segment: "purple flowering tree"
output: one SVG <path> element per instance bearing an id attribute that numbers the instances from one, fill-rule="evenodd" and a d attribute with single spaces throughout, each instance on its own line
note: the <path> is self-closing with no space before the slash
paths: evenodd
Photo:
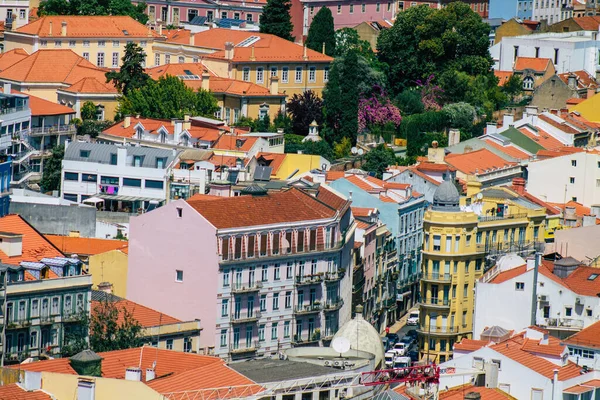
<path id="1" fill-rule="evenodd" d="M 391 124 L 395 127 L 399 126 L 401 122 L 401 117 L 400 110 L 394 105 L 392 103 L 383 89 L 378 86 L 374 86 L 370 98 L 362 98 L 359 100 L 358 115 L 358 124 L 360 132 L 366 132 L 370 127 L 377 126 L 382 126 L 387 124 Z"/>
<path id="2" fill-rule="evenodd" d="M 438 85 L 433 84 L 434 75 L 430 75 L 425 81 L 419 80 L 416 81 L 417 86 L 421 88 L 421 101 L 424 106 L 426 111 L 440 111 L 442 108 L 440 99 L 443 91 Z"/>

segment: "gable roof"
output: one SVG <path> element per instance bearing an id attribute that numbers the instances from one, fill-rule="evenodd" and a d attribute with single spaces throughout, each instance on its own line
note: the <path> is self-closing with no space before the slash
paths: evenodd
<path id="1" fill-rule="evenodd" d="M 582 17 L 572 18 L 573 22 L 575 22 L 582 30 L 587 31 L 598 31 L 600 26 L 600 16 L 584 16 Z"/>
<path id="2" fill-rule="evenodd" d="M 3 53 L 0 53 L 0 72 L 20 61 L 25 58 L 29 56 L 29 53 L 25 50 L 21 48 L 16 48 L 18 49 L 13 49 Z"/>
<path id="3" fill-rule="evenodd" d="M 271 175 L 276 175 L 278 171 L 286 157 L 286 154 L 276 153 L 264 152 L 260 152 L 255 155 L 256 160 L 264 163 L 271 168 Z"/>
<path id="4" fill-rule="evenodd" d="M 502 152 L 515 159 L 519 160 L 523 160 L 530 159 L 531 155 L 520 149 L 518 147 L 511 143 L 504 145 L 498 143 L 491 138 L 487 137 L 482 138 L 487 144 Z"/>
<path id="5" fill-rule="evenodd" d="M 600 349 L 600 321 L 598 321 L 567 338 L 563 341 L 568 345 L 576 345 L 576 346 L 592 348 L 596 348 Z"/>
<path id="6" fill-rule="evenodd" d="M 119 38 L 123 39 L 132 38 L 157 38 L 161 36 L 129 16 L 74 16 L 58 15 L 56 16 L 45 16 L 40 18 L 35 21 L 16 29 L 16 32 L 22 34 L 35 35 L 42 38 L 59 38 L 63 37 L 72 38 Z M 61 36 L 62 23 L 66 23 L 66 36 Z"/>
<path id="7" fill-rule="evenodd" d="M 562 147 L 564 147 L 563 143 L 543 130 L 537 127 L 523 126 L 518 129 L 518 133 L 519 132 L 539 146 L 539 148 L 532 151 L 522 146 L 520 146 L 526 149 L 526 150 L 534 153 L 542 149 L 550 150 Z M 501 134 L 505 136 L 506 131 Z M 525 142 L 524 140 L 521 141 Z"/>
<path id="8" fill-rule="evenodd" d="M 471 351 L 475 351 L 490 344 L 490 342 L 486 340 L 477 340 L 464 338 L 459 342 L 454 344 L 453 350 Z"/>
<path id="9" fill-rule="evenodd" d="M 213 149 L 222 150 L 228 150 L 244 152 L 251 150 L 254 145 L 259 138 L 255 137 L 242 136 L 227 134 L 223 134 L 225 135 L 220 136 L 216 143 L 212 147 Z"/>
<path id="10" fill-rule="evenodd" d="M 484 173 L 488 170 L 503 168 L 517 165 L 516 163 L 508 162 L 499 156 L 484 148 L 463 154 L 448 154 L 445 158 L 446 163 L 454 167 L 458 170 L 466 174 L 480 174 Z"/>
<path id="11" fill-rule="evenodd" d="M 543 121 L 560 130 L 565 133 L 570 134 L 576 134 L 581 133 L 581 131 L 569 125 L 562 119 L 560 121 L 557 121 L 552 117 L 546 113 L 538 114 L 538 118 Z"/>
<path id="12" fill-rule="evenodd" d="M 112 301 L 119 312 L 118 323 L 123 323 L 124 310 L 131 314 L 133 318 L 139 322 L 141 326 L 145 328 L 183 322 L 178 319 L 132 301 L 114 296 L 111 296 L 104 292 L 96 291 L 94 298 L 103 300 L 103 294 L 106 301 Z M 102 301 L 98 300 L 92 300 L 92 313 L 96 313 L 97 307 L 102 307 Z"/>
<path id="13" fill-rule="evenodd" d="M 536 72 L 545 72 L 552 64 L 551 59 L 547 58 L 523 57 L 517 57 L 513 69 L 515 71 L 523 71 L 527 69 L 532 70 Z"/>
<path id="14" fill-rule="evenodd" d="M 16 234 L 22 235 L 22 255 L 10 257 L 0 249 L 0 262 L 7 264 L 17 265 L 23 261 L 39 261 L 44 258 L 61 257 L 65 256 L 50 242 L 41 234 L 20 216 L 15 214 L 10 214 L 0 218 L 0 232 Z"/>
<path id="15" fill-rule="evenodd" d="M 21 386 L 17 383 L 14 383 L 0 386 L 0 399 L 5 400 L 50 400 L 54 398 L 45 392 L 41 390 L 27 391 Z"/>
<path id="16" fill-rule="evenodd" d="M 29 104 L 31 111 L 31 116 L 40 116 L 63 115 L 74 114 L 77 112 L 71 108 L 64 105 L 55 103 L 30 94 L 26 94 L 29 96 Z"/>
<path id="17" fill-rule="evenodd" d="M 45 238 L 64 253 L 68 254 L 87 255 L 95 255 L 114 250 L 121 249 L 128 247 L 128 241 L 106 239 L 92 238 L 74 237 L 55 235 L 45 235 Z"/>
<path id="18" fill-rule="evenodd" d="M 464 400 L 467 393 L 478 393 L 481 397 L 482 400 L 499 400 L 516 399 L 516 398 L 498 388 L 489 388 L 481 386 L 475 386 L 471 383 L 440 391 L 439 394 L 439 400 Z"/>
<path id="19" fill-rule="evenodd" d="M 65 89 L 60 89 L 63 91 L 75 93 L 81 93 L 85 94 L 94 93 L 113 93 L 115 94 L 119 92 L 112 84 L 108 84 L 104 81 L 100 81 L 94 77 L 85 77 Z"/>
<path id="20" fill-rule="evenodd" d="M 163 126 L 170 134 L 174 134 L 174 127 L 171 120 L 163 119 L 147 118 L 130 116 L 130 123 L 127 129 L 124 125 L 124 120 L 116 123 L 105 129 L 102 133 L 106 135 L 128 138 L 133 138 L 136 133 L 135 129 L 138 123 L 142 125 L 146 132 L 153 134 L 158 134 L 158 130 Z M 190 123 L 190 127 L 187 130 L 191 137 L 199 140 L 213 142 L 217 140 L 227 127 L 205 123 L 192 119 Z"/>
<path id="21" fill-rule="evenodd" d="M 214 226 L 219 229 L 236 228 L 325 219 L 335 217 L 337 210 L 326 203 L 335 204 L 321 198 L 316 198 L 305 192 L 296 188 L 292 188 L 282 192 L 275 192 L 260 196 L 247 195 L 234 197 L 224 197 L 219 200 L 187 200 L 188 204 L 204 217 Z M 329 196 L 334 193 L 330 192 Z"/>
<path id="22" fill-rule="evenodd" d="M 512 71 L 500 71 L 494 70 L 494 74 L 498 80 L 498 86 L 502 86 L 506 84 L 510 79 L 512 77 L 513 73 Z"/>
<path id="23" fill-rule="evenodd" d="M 569 85 L 569 76 L 572 75 L 575 77 L 577 86 L 576 89 L 597 88 L 598 84 L 594 77 L 590 75 L 587 71 L 583 70 L 568 72 L 557 75 L 565 84 Z M 582 98 L 577 100 L 583 100 Z"/>

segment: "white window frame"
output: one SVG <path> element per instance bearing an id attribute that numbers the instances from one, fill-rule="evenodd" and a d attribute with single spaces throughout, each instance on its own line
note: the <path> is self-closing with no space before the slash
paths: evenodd
<path id="1" fill-rule="evenodd" d="M 316 81 L 317 70 L 316 66 L 310 66 L 309 69 L 309 75 L 308 79 L 309 83 L 315 83 Z"/>
<path id="2" fill-rule="evenodd" d="M 264 83 L 264 68 L 262 67 L 257 67 L 256 70 L 256 82 L 259 83 Z"/>
<path id="3" fill-rule="evenodd" d="M 302 83 L 303 68 L 301 66 L 297 66 L 294 71 L 295 73 L 295 83 Z"/>
<path id="4" fill-rule="evenodd" d="M 289 67 L 285 66 L 283 68 L 282 66 L 282 71 L 281 82 L 284 83 L 288 83 L 289 79 Z"/>

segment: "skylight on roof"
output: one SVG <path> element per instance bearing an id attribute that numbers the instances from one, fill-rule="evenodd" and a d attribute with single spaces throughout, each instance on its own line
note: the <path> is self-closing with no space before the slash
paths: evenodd
<path id="1" fill-rule="evenodd" d="M 250 36 L 235 46 L 238 47 L 248 47 L 260 40 L 260 37 L 256 36 Z"/>
<path id="2" fill-rule="evenodd" d="M 129 34 L 127 30 L 122 30 L 122 31 L 124 35 L 129 35 Z"/>
<path id="3" fill-rule="evenodd" d="M 596 279 L 599 275 L 600 274 L 591 274 L 588 278 L 588 280 L 592 281 Z"/>
<path id="4" fill-rule="evenodd" d="M 178 78 L 182 80 L 200 80 L 200 76 L 196 75 L 179 75 Z"/>

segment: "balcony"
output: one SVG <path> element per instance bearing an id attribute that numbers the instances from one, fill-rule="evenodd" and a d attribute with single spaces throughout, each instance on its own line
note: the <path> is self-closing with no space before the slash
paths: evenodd
<path id="1" fill-rule="evenodd" d="M 452 275 L 449 273 L 444 273 L 434 272 L 427 274 L 423 274 L 422 279 L 423 280 L 435 282 L 444 282 L 448 283 L 452 281 Z"/>
<path id="2" fill-rule="evenodd" d="M 231 292 L 237 294 L 255 292 L 260 290 L 263 286 L 262 282 L 261 281 L 258 281 L 254 282 L 243 283 L 239 282 L 234 282 L 231 286 Z"/>
<path id="3" fill-rule="evenodd" d="M 231 319 L 231 323 L 234 324 L 252 323 L 257 322 L 260 317 L 261 317 L 261 312 L 257 311 L 250 314 L 247 313 L 243 314 L 232 314 Z"/>
<path id="4" fill-rule="evenodd" d="M 420 325 L 417 329 L 418 333 L 422 335 L 455 335 L 460 333 L 460 332 L 465 330 L 458 326 L 449 327 L 449 326 L 425 325 Z"/>
<path id="5" fill-rule="evenodd" d="M 5 358 L 7 361 L 20 362 L 21 362 L 30 357 L 30 352 L 26 350 L 22 350 L 24 351 L 9 352 L 5 353 Z"/>
<path id="6" fill-rule="evenodd" d="M 584 325 L 583 320 L 574 319 L 568 318 L 543 318 L 540 324 L 541 325 L 548 328 L 552 328 L 560 330 L 567 330 L 578 331 L 583 329 Z"/>
<path id="7" fill-rule="evenodd" d="M 449 309 L 450 307 L 450 301 L 451 300 L 447 299 L 430 298 L 424 300 L 420 303 L 421 305 L 429 308 L 438 309 Z"/>
<path id="8" fill-rule="evenodd" d="M 23 318 L 21 319 L 13 320 L 9 320 L 7 325 L 7 329 L 17 329 L 26 328 L 30 326 L 31 326 L 31 321 L 32 320 Z"/>
<path id="9" fill-rule="evenodd" d="M 68 134 L 74 134 L 78 131 L 75 125 L 60 125 L 62 126 L 39 127 L 35 127 L 28 130 L 27 134 L 31 136 L 51 135 Z"/>
<path id="10" fill-rule="evenodd" d="M 318 313 L 322 310 L 322 307 L 320 303 L 312 303 L 314 304 L 303 305 L 299 305 L 295 307 L 295 314 L 300 315 L 305 315 L 309 314 Z"/>
<path id="11" fill-rule="evenodd" d="M 481 222 L 485 222 L 503 220 L 516 219 L 527 218 L 527 214 L 525 213 L 519 213 L 515 214 L 496 215 L 488 216 L 479 216 L 478 219 Z"/>
<path id="12" fill-rule="evenodd" d="M 252 353 L 256 352 L 260 345 L 258 341 L 251 341 L 250 343 L 246 343 L 246 347 L 241 348 L 239 347 L 232 346 L 231 350 L 230 348 L 230 353 L 233 355 L 240 355 L 248 353 Z"/>
<path id="13" fill-rule="evenodd" d="M 301 346 L 305 346 L 312 345 L 319 342 L 321 338 L 321 334 L 317 329 L 315 332 L 306 334 L 304 335 L 294 335 L 292 342 L 292 345 L 297 347 Z"/>
<path id="14" fill-rule="evenodd" d="M 323 279 L 323 275 L 322 274 L 318 274 L 316 275 L 298 276 L 297 275 L 295 280 L 297 285 L 310 285 L 317 284 L 321 283 Z"/>
<path id="15" fill-rule="evenodd" d="M 338 271 L 334 272 L 326 272 L 324 275 L 324 279 L 326 283 L 330 283 L 335 282 L 341 280 L 344 276 L 345 272 L 345 268 L 339 268 Z"/>
<path id="16" fill-rule="evenodd" d="M 54 316 L 49 316 L 45 315 L 47 316 L 40 316 L 40 325 L 46 325 L 53 324 L 55 319 Z"/>
<path id="17" fill-rule="evenodd" d="M 384 299 L 383 306 L 385 308 L 391 308 L 396 306 L 397 305 L 396 300 L 396 298 L 389 298 L 385 300 Z"/>
<path id="18" fill-rule="evenodd" d="M 344 303 L 343 299 L 339 298 L 339 299 L 330 300 L 326 302 L 325 309 L 326 312 L 330 312 L 339 310 L 343 305 Z"/>

